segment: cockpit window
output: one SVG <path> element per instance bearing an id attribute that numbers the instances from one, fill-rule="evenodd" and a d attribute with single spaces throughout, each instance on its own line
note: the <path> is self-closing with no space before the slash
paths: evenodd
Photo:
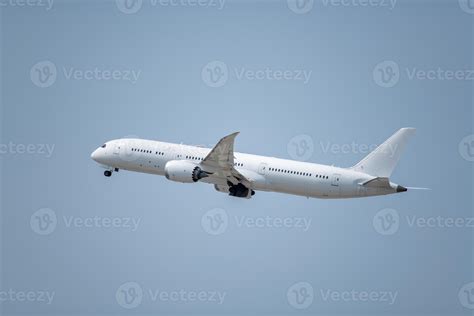
<path id="1" fill-rule="evenodd" d="M 102 148 L 106 148 L 106 144 L 104 144 L 100 147 Z"/>

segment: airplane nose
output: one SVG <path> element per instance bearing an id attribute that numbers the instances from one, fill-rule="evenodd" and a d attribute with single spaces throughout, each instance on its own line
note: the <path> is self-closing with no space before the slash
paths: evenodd
<path id="1" fill-rule="evenodd" d="M 92 152 L 91 156 L 91 160 L 92 159 L 95 161 L 97 161 L 98 157 L 98 150 L 100 149 L 96 149 L 96 150 Z"/>

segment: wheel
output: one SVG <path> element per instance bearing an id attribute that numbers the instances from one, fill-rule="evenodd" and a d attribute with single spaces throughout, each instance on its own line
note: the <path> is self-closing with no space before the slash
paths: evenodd
<path id="1" fill-rule="evenodd" d="M 106 177 L 110 177 L 112 174 L 112 172 L 108 170 L 106 170 L 105 172 L 104 170 L 104 174 Z"/>

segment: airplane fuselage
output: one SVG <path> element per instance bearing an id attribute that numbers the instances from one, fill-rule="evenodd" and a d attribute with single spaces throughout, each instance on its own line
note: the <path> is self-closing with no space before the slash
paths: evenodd
<path id="1" fill-rule="evenodd" d="M 250 182 L 250 192 L 259 191 L 278 192 L 308 197 L 321 198 L 350 198 L 390 194 L 400 192 L 400 186 L 390 182 L 388 187 L 373 187 L 362 185 L 375 177 L 349 168 L 342 168 L 305 162 L 234 152 L 234 168 Z M 193 166 L 198 167 L 210 152 L 210 148 L 139 139 L 119 139 L 110 141 L 92 153 L 91 157 L 107 169 L 108 177 L 115 170 L 124 170 L 165 176 L 170 180 L 187 183 L 203 182 L 213 184 L 218 191 L 228 193 L 232 186 L 228 179 L 219 175 L 219 172 L 209 173 L 204 177 L 197 179 L 193 173 Z"/>

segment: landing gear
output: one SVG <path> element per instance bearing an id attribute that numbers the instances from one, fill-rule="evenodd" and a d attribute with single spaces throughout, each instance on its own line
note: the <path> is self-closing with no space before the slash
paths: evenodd
<path id="1" fill-rule="evenodd" d="M 244 198 L 249 198 L 255 194 L 255 191 L 248 188 L 243 185 L 244 184 L 239 183 L 236 185 L 234 185 L 230 182 L 228 182 L 229 188 L 229 195 L 232 196 Z"/>
<path id="2" fill-rule="evenodd" d="M 112 175 L 112 171 L 108 170 L 107 170 L 105 171 L 104 172 L 104 176 L 109 177 Z"/>

